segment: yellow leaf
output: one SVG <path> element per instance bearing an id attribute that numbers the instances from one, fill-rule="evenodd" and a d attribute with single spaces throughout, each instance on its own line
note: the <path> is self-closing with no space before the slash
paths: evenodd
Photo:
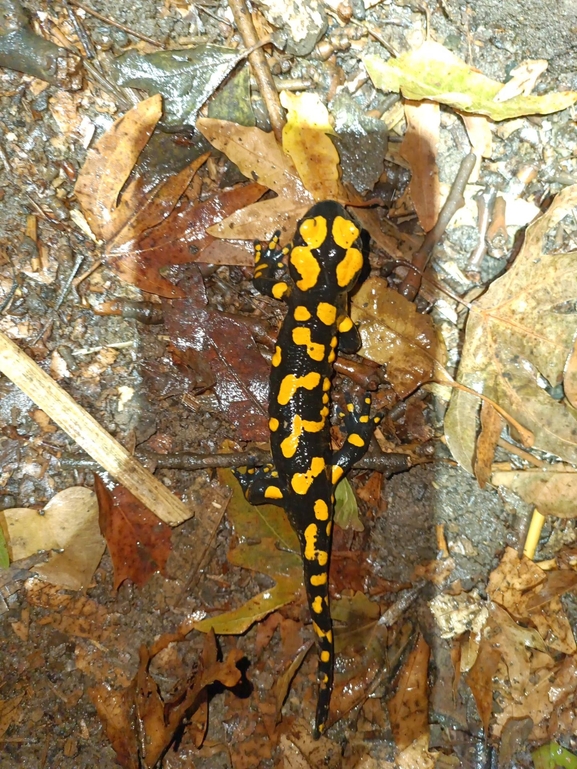
<path id="1" fill-rule="evenodd" d="M 345 201 L 347 197 L 339 181 L 339 157 L 336 149 L 328 134 L 332 134 L 333 130 L 329 122 L 328 111 L 316 94 L 308 93 L 294 94 L 283 90 L 280 96 L 282 105 L 288 110 L 287 122 L 283 130 L 283 148 L 291 156 L 299 175 L 307 189 L 316 201 L 328 199 Z"/>

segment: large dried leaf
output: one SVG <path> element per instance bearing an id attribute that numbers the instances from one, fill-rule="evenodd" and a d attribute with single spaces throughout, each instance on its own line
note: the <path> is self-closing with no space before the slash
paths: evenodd
<path id="1" fill-rule="evenodd" d="M 563 518 L 572 518 L 577 517 L 577 472 L 570 468 L 553 466 L 549 469 L 545 470 L 532 469 L 523 471 L 503 471 L 492 474 L 492 483 L 496 486 L 504 486 L 514 491 L 526 502 L 535 506 L 544 515 L 551 515 Z"/>
<path id="2" fill-rule="evenodd" d="M 396 746 L 399 750 L 403 750 L 417 740 L 428 734 L 429 729 L 428 720 L 428 666 L 430 650 L 422 635 L 420 635 L 417 644 L 408 657 L 400 675 L 396 692 L 387 704 Z"/>
<path id="3" fill-rule="evenodd" d="M 569 462 L 577 462 L 577 418 L 566 402 L 554 399 L 544 387 L 554 388 L 562 383 L 566 362 L 572 350 L 575 331 L 574 315 L 567 313 L 566 308 L 574 306 L 577 295 L 577 261 L 575 253 L 550 253 L 545 241 L 548 232 L 560 222 L 577 203 L 577 184 L 558 195 L 547 212 L 528 227 L 523 247 L 510 270 L 490 285 L 486 293 L 473 303 L 467 324 L 466 335 L 458 376 L 460 382 L 492 399 L 533 434 L 535 447 L 557 455 Z M 447 441 L 456 460 L 471 473 L 475 446 L 478 399 L 468 393 L 454 391 L 445 422 Z"/>
<path id="4" fill-rule="evenodd" d="M 387 286 L 387 281 L 380 278 L 369 278 L 352 299 L 351 317 L 358 326 L 362 342 L 361 355 L 387 367 L 387 378 L 401 399 L 406 397 L 420 385 L 433 379 L 436 363 L 444 363 L 446 356 L 444 343 L 436 331 L 430 316 L 418 314 L 415 305 Z"/>
<path id="5" fill-rule="evenodd" d="M 245 537 L 250 533 L 250 541 L 241 541 L 228 552 L 229 563 L 268 575 L 277 584 L 248 601 L 239 608 L 194 623 L 193 628 L 207 633 L 211 628 L 218 634 L 239 634 L 245 632 L 253 623 L 262 619 L 272 612 L 297 599 L 302 590 L 302 564 L 298 540 L 284 512 L 279 507 L 271 505 L 252 506 L 247 502 L 238 483 L 230 471 L 221 470 L 218 475 L 222 483 L 230 486 L 233 490 L 227 513 L 239 537 Z"/>
<path id="6" fill-rule="evenodd" d="M 376 87 L 386 91 L 401 92 L 405 98 L 419 101 L 425 99 L 449 105 L 465 112 L 487 115 L 496 121 L 530 114 L 547 114 L 565 109 L 577 101 L 577 92 L 570 91 L 550 93 L 541 96 L 519 95 L 503 102 L 495 99 L 504 85 L 487 77 L 465 62 L 439 43 L 429 40 L 417 49 L 386 61 L 375 55 L 363 56 L 363 61 Z"/>
<path id="7" fill-rule="evenodd" d="M 114 568 L 114 586 L 116 590 L 125 579 L 130 579 L 138 586 L 143 586 L 156 571 L 165 572 L 166 563 L 171 549 L 171 528 L 162 522 L 137 500 L 129 491 L 119 484 L 111 494 L 99 477 L 95 474 L 95 490 L 98 498 L 100 527 L 109 548 Z"/>
<path id="8" fill-rule="evenodd" d="M 0 523 L 6 530 L 8 546 L 13 560 L 20 560 L 41 550 L 57 550 L 62 552 L 52 554 L 48 561 L 37 566 L 35 570 L 46 581 L 77 591 L 89 584 L 104 552 L 105 542 L 98 527 L 98 503 L 93 491 L 85 487 L 71 487 L 56 494 L 47 504 L 40 513 L 33 509 L 9 509 L 0 513 Z"/>
<path id="9" fill-rule="evenodd" d="M 92 230 L 97 237 L 107 240 L 117 233 L 123 222 L 123 215 L 117 212 L 119 193 L 126 182 L 141 152 L 146 145 L 162 113 L 162 99 L 158 95 L 141 102 L 119 119 L 114 124 L 95 144 L 87 153 L 85 162 L 76 182 L 75 193 Z"/>

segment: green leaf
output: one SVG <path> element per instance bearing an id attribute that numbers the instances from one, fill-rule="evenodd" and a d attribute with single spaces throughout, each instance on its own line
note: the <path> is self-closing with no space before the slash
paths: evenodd
<path id="1" fill-rule="evenodd" d="M 426 99 L 449 105 L 461 111 L 486 115 L 497 121 L 525 115 L 538 114 L 547 114 L 565 109 L 577 101 L 577 92 L 571 91 L 555 92 L 543 95 L 518 96 L 502 102 L 494 100 L 504 84 L 487 77 L 477 71 L 440 44 L 433 41 L 427 41 L 419 48 L 386 61 L 375 55 L 364 56 L 363 61 L 375 86 L 385 91 L 400 92 L 405 98 L 418 101 Z"/>
<path id="2" fill-rule="evenodd" d="M 214 617 L 208 617 L 194 624 L 194 628 L 202 632 L 208 632 L 212 627 L 217 634 L 242 634 L 257 621 L 261 620 L 270 613 L 295 600 L 302 590 L 302 563 L 298 539 L 283 510 L 275 505 L 253 506 L 246 500 L 238 482 L 229 470 L 220 470 L 218 474 L 221 482 L 231 487 L 233 492 L 227 510 L 227 514 L 240 541 L 238 545 L 229 551 L 228 559 L 231 564 L 266 574 L 276 583 L 273 587 L 258 594 L 237 608 Z"/>
<path id="3" fill-rule="evenodd" d="M 354 493 L 348 479 L 344 478 L 338 485 L 335 492 L 335 523 L 340 527 L 344 529 L 351 529 L 354 531 L 364 531 L 364 526 L 359 516 L 358 504 Z"/>
<path id="4" fill-rule="evenodd" d="M 544 745 L 532 752 L 532 757 L 535 769 L 555 769 L 555 767 L 563 767 L 567 769 L 577 769 L 577 756 L 565 749 L 555 742 Z"/>
<path id="5" fill-rule="evenodd" d="M 5 538 L 1 526 L 0 529 L 0 568 L 9 568 L 10 562 L 9 555 Z"/>

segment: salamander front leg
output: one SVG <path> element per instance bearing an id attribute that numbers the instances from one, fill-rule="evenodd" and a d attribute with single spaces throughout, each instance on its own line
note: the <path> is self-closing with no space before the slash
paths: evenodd
<path id="1" fill-rule="evenodd" d="M 268 465 L 258 468 L 249 468 L 244 471 L 233 469 L 233 473 L 239 482 L 246 498 L 251 504 L 257 505 L 269 503 L 278 505 L 282 507 L 284 495 L 278 476 L 272 465 Z"/>
<path id="2" fill-rule="evenodd" d="M 287 298 L 290 290 L 283 258 L 289 251 L 287 247 L 281 248 L 279 244 L 280 232 L 277 230 L 264 249 L 259 241 L 254 242 L 255 255 L 255 269 L 253 281 L 254 286 L 261 294 L 269 296 L 279 300 Z"/>
<path id="3" fill-rule="evenodd" d="M 347 436 L 345 443 L 339 451 L 335 453 L 332 464 L 333 468 L 332 475 L 335 486 L 352 467 L 357 462 L 363 457 L 368 448 L 370 440 L 376 427 L 382 419 L 381 413 L 370 418 L 371 394 L 366 393 L 362 408 L 357 410 L 351 400 L 347 399 L 347 412 L 341 415 L 344 420 Z"/>

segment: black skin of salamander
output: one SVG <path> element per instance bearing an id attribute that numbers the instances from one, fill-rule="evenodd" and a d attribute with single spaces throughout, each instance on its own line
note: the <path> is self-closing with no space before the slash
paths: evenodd
<path id="1" fill-rule="evenodd" d="M 324 201 L 313 206 L 298 224 L 293 243 L 283 250 L 278 246 L 278 232 L 265 248 L 255 243 L 255 286 L 263 294 L 284 300 L 288 311 L 279 331 L 270 382 L 269 409 L 273 466 L 236 473 L 248 500 L 253 504 L 272 503 L 282 506 L 299 538 L 303 560 L 305 585 L 319 652 L 318 674 L 319 693 L 313 734 L 318 738 L 326 727 L 333 681 L 334 645 L 329 604 L 328 578 L 335 488 L 340 479 L 365 452 L 380 416 L 369 418 L 370 398 L 367 394 L 359 411 L 349 402 L 344 418 L 348 439 L 338 452 L 332 452 L 330 443 L 329 392 L 337 341 L 339 349 L 353 353 L 359 346 L 358 331 L 348 318 L 348 295 L 358 280 L 361 268 L 354 270 L 345 285 L 339 285 L 337 266 L 355 252 L 353 263 L 357 266 L 363 250 L 359 229 L 343 206 L 333 201 Z M 303 281 L 294 249 L 307 248 L 320 268 L 315 281 Z M 326 237 L 315 248 L 302 235 L 318 225 L 323 232 L 326 222 Z M 333 236 L 344 229 L 352 231 L 350 249 L 337 244 Z M 292 377 L 305 378 L 309 386 L 297 386 L 287 402 L 287 381 Z M 306 493 L 296 493 L 291 482 L 300 474 L 305 476 Z M 299 334 L 310 332 L 311 349 L 304 343 L 295 343 L 294 330 Z M 335 307 L 335 320 L 319 311 L 319 305 Z M 286 450 L 286 438 L 292 435 L 294 452 Z M 288 255 L 288 275 L 282 258 Z"/>

